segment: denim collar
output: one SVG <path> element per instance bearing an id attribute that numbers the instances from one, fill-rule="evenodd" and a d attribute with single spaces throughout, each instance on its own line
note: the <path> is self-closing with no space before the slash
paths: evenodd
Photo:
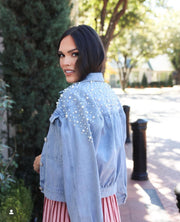
<path id="1" fill-rule="evenodd" d="M 97 72 L 93 73 L 89 73 L 86 77 L 82 82 L 87 81 L 94 81 L 103 82 L 104 81 L 103 74 L 100 72 Z"/>
<path id="2" fill-rule="evenodd" d="M 85 79 L 80 82 L 73 83 L 71 86 L 78 83 L 85 82 L 92 82 L 90 81 L 95 82 L 104 82 L 103 74 L 100 72 L 95 72 L 93 73 L 89 73 L 86 77 Z M 61 94 L 65 91 L 63 90 L 59 92 Z"/>

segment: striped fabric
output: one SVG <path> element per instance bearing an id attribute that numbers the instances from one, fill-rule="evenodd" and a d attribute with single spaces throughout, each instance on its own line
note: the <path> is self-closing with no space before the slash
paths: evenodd
<path id="1" fill-rule="evenodd" d="M 43 218 L 42 222 L 70 222 L 70 218 L 68 213 L 66 204 L 65 202 L 61 202 L 50 200 L 45 197 L 44 201 Z"/>
<path id="2" fill-rule="evenodd" d="M 70 218 L 67 210 L 67 206 L 66 203 L 62 202 L 53 201 L 48 199 L 45 197 L 44 201 L 43 220 L 42 222 L 70 222 Z M 105 198 L 102 198 L 102 207 L 104 218 L 104 222 L 121 222 L 119 209 L 118 207 L 117 200 L 115 195 L 110 196 Z"/>
<path id="3" fill-rule="evenodd" d="M 103 214 L 104 218 L 104 222 L 121 222 L 119 208 L 117 202 L 116 195 L 114 195 L 104 198 L 101 199 L 102 203 Z"/>

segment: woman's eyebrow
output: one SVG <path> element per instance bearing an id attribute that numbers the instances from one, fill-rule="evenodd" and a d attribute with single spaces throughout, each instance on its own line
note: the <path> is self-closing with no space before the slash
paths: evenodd
<path id="1" fill-rule="evenodd" d="M 60 52 L 58 49 L 58 54 L 63 54 L 61 50 Z"/>
<path id="2" fill-rule="evenodd" d="M 68 51 L 68 53 L 70 53 L 79 49 L 75 48 Z M 58 51 L 58 54 L 63 54 L 63 52 L 62 51 Z"/>
<path id="3" fill-rule="evenodd" d="M 77 50 L 79 49 L 75 48 L 68 51 L 68 53 L 70 53 L 76 50 Z"/>

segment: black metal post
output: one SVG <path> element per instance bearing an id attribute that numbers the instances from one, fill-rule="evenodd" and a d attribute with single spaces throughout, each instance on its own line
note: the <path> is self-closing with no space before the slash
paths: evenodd
<path id="1" fill-rule="evenodd" d="M 133 156 L 134 166 L 132 176 L 131 178 L 134 180 L 148 180 L 148 175 L 146 171 L 147 170 L 146 145 L 146 134 L 147 124 L 147 120 L 139 119 L 136 122 L 132 123 L 131 124 L 132 129 L 133 133 Z"/>
<path id="2" fill-rule="evenodd" d="M 126 105 L 123 105 L 123 109 L 125 113 L 126 117 L 126 135 L 127 133 L 126 138 L 126 143 L 130 143 L 131 141 L 130 140 L 130 136 L 129 123 L 129 119 L 130 107 Z"/>
<path id="3" fill-rule="evenodd" d="M 177 204 L 176 204 L 179 210 L 179 214 L 180 212 L 180 182 L 176 187 L 174 193 L 175 191 L 176 198 L 177 200 Z"/>

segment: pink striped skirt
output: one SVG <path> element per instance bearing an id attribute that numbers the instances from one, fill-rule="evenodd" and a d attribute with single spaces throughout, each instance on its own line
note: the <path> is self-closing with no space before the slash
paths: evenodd
<path id="1" fill-rule="evenodd" d="M 44 202 L 43 217 L 43 221 L 41 222 L 70 222 L 70 218 L 68 213 L 67 206 L 65 202 L 61 202 L 50 200 L 45 197 Z M 102 203 L 102 208 L 103 212 L 104 222 L 121 222 L 119 208 L 117 202 L 116 195 L 114 195 L 104 198 L 101 199 Z"/>

